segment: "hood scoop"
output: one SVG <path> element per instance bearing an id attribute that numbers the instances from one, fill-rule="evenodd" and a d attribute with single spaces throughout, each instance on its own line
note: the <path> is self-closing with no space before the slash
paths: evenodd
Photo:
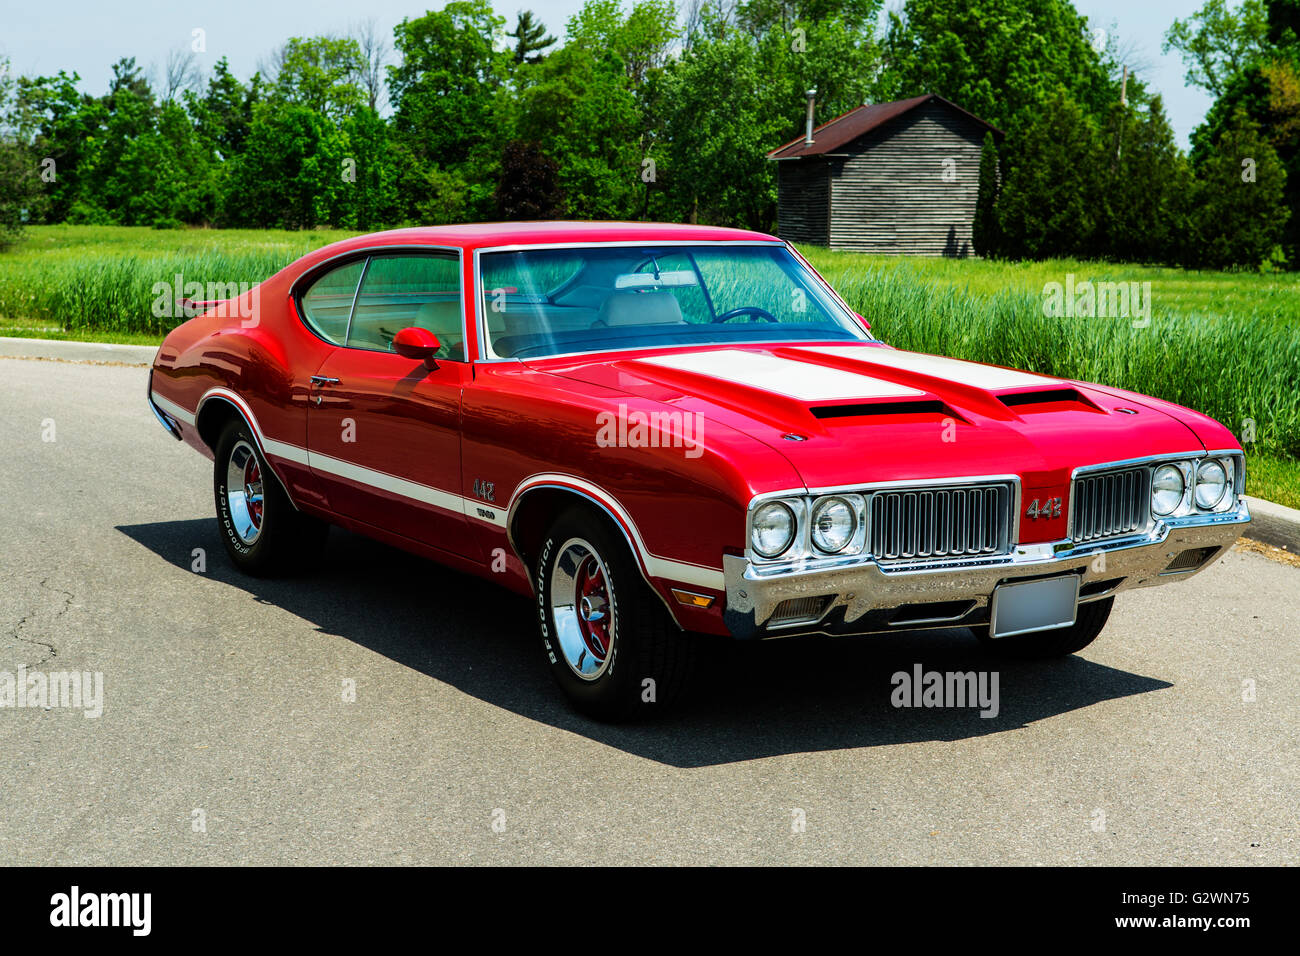
<path id="1" fill-rule="evenodd" d="M 1067 386 L 997 395 L 1002 404 L 1022 414 L 1031 413 L 1092 411 L 1104 414 L 1105 410 L 1089 399 L 1075 388 Z"/>
<path id="2" fill-rule="evenodd" d="M 882 401 L 866 403 L 852 403 L 812 406 L 808 410 L 815 418 L 824 419 L 894 416 L 923 416 L 925 420 L 933 419 L 952 418 L 965 422 L 964 418 L 938 399 L 920 399 L 899 401 Z"/>

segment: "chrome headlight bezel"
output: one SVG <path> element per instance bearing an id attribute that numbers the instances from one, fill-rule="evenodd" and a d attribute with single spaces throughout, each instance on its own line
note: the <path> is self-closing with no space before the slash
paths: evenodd
<path id="1" fill-rule="evenodd" d="M 806 508 L 800 499 L 773 499 L 760 504 L 753 509 L 749 517 L 748 545 L 755 555 L 766 560 L 775 560 L 793 556 L 790 552 L 797 546 L 802 536 L 802 529 L 806 522 L 802 520 Z M 779 509 L 787 512 L 790 518 L 790 534 L 783 546 L 774 550 L 766 550 L 758 545 L 757 526 L 760 515 L 770 509 L 775 510 Z"/>
<path id="2" fill-rule="evenodd" d="M 1153 516 L 1158 519 L 1165 519 L 1179 516 L 1186 513 L 1189 502 L 1189 491 L 1191 487 L 1191 469 L 1189 463 L 1185 461 L 1160 462 L 1152 467 L 1151 477 L 1150 508 Z M 1177 500 L 1165 511 L 1158 506 L 1158 495 L 1174 489 L 1157 489 L 1157 483 L 1165 471 L 1178 478 Z"/>
<path id="3" fill-rule="evenodd" d="M 1225 510 L 1233 504 L 1236 488 L 1234 459 L 1230 457 L 1208 457 L 1197 463 L 1193 492 L 1193 499 L 1198 510 L 1212 513 Z M 1208 503 L 1204 503 L 1201 497 L 1202 475 L 1214 467 L 1221 469 L 1223 477 L 1221 488 L 1218 495 Z"/>
<path id="4" fill-rule="evenodd" d="M 828 556 L 840 556 L 860 554 L 865 544 L 866 530 L 866 512 L 865 499 L 861 495 L 849 493 L 824 495 L 812 500 L 809 510 L 809 539 L 814 554 Z M 833 507 L 838 502 L 847 509 L 852 521 L 850 532 L 838 548 L 831 548 L 818 539 L 818 532 L 816 524 L 819 513 L 826 508 Z"/>
<path id="5" fill-rule="evenodd" d="M 1151 467 L 1151 515 L 1154 520 L 1160 521 L 1226 513 L 1237 510 L 1244 491 L 1244 454 L 1240 452 L 1221 451 L 1194 458 L 1157 461 Z M 1165 468 L 1177 469 L 1183 483 L 1182 496 L 1172 512 L 1162 513 L 1156 507 L 1156 476 Z M 1201 472 L 1212 464 L 1222 468 L 1224 473 L 1223 491 L 1211 506 L 1202 504 L 1198 497 Z"/>
<path id="6" fill-rule="evenodd" d="M 825 494 L 781 495 L 755 501 L 749 508 L 746 525 L 747 553 L 751 560 L 764 565 L 781 565 L 801 561 L 832 560 L 861 556 L 865 548 L 867 537 L 866 498 L 860 493 L 832 491 Z M 812 517 L 815 509 L 821 506 L 828 499 L 841 499 L 852 510 L 854 525 L 853 532 L 843 547 L 836 551 L 829 551 L 821 547 L 813 540 Z M 796 529 L 793 539 L 782 550 L 769 552 L 760 549 L 756 543 L 755 525 L 763 510 L 775 504 L 783 506 L 794 516 Z"/>

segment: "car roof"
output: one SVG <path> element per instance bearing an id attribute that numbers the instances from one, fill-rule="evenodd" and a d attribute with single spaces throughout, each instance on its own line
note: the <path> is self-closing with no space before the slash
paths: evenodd
<path id="1" fill-rule="evenodd" d="M 521 222 L 479 223 L 405 228 L 372 233 L 342 240 L 318 249 L 306 258 L 313 262 L 319 262 L 351 251 L 385 245 L 429 245 L 454 246 L 469 250 L 488 247 L 541 244 L 611 242 L 781 242 L 775 236 L 755 231 L 713 226 L 644 222 L 527 221 Z"/>

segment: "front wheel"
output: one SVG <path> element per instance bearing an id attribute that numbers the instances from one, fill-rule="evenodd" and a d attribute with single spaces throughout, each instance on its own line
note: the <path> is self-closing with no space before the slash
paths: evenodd
<path id="1" fill-rule="evenodd" d="M 214 491 L 219 530 L 228 555 L 239 570 L 257 577 L 282 574 L 296 569 L 323 547 L 329 526 L 316 518 L 297 511 L 279 482 L 268 468 L 247 425 L 241 421 L 232 421 L 221 434 L 214 452 Z"/>
<path id="2" fill-rule="evenodd" d="M 1075 623 L 1067 627 L 996 639 L 991 638 L 988 625 L 970 629 L 987 648 L 1006 657 L 1023 658 L 1046 658 L 1066 656 L 1082 650 L 1094 641 L 1106 624 L 1114 602 L 1114 597 L 1079 604 Z"/>
<path id="3" fill-rule="evenodd" d="M 680 630 L 660 600 L 643 579 L 626 544 L 602 517 L 579 507 L 563 514 L 552 524 L 543 541 L 536 564 L 534 581 L 542 642 L 553 677 L 576 708 L 598 719 L 613 721 L 641 718 L 658 714 L 681 697 L 693 668 L 696 648 L 690 637 Z"/>

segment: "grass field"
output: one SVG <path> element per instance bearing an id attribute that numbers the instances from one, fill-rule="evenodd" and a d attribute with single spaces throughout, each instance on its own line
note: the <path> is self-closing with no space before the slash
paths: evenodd
<path id="1" fill-rule="evenodd" d="M 871 324 L 881 338 L 897 346 L 1120 386 L 1194 407 L 1223 422 L 1239 435 L 1251 428 L 1250 492 L 1300 508 L 1300 279 L 1293 274 L 1223 273 L 1060 260 L 1032 263 L 881 257 L 804 248 L 803 253 Z M 339 231 L 181 230 L 91 226 L 31 227 L 24 240 L 0 252 L 0 334 L 154 344 L 175 321 L 153 316 L 154 284 L 181 274 L 186 281 L 258 282 L 310 250 L 348 235 Z M 1074 282 L 1150 282 L 1150 324 L 1138 328 L 1127 318 L 1053 317 L 1044 314 L 1044 288 L 1049 282 L 1065 283 L 1070 275 Z"/>
<path id="2" fill-rule="evenodd" d="M 293 232 L 266 230 L 153 230 L 146 227 L 64 226 L 29 227 L 23 240 L 0 253 L 0 334 L 156 344 L 176 321 L 153 316 L 154 283 L 174 283 L 178 272 L 186 282 L 258 283 L 310 250 L 350 235 L 334 231 Z"/>

